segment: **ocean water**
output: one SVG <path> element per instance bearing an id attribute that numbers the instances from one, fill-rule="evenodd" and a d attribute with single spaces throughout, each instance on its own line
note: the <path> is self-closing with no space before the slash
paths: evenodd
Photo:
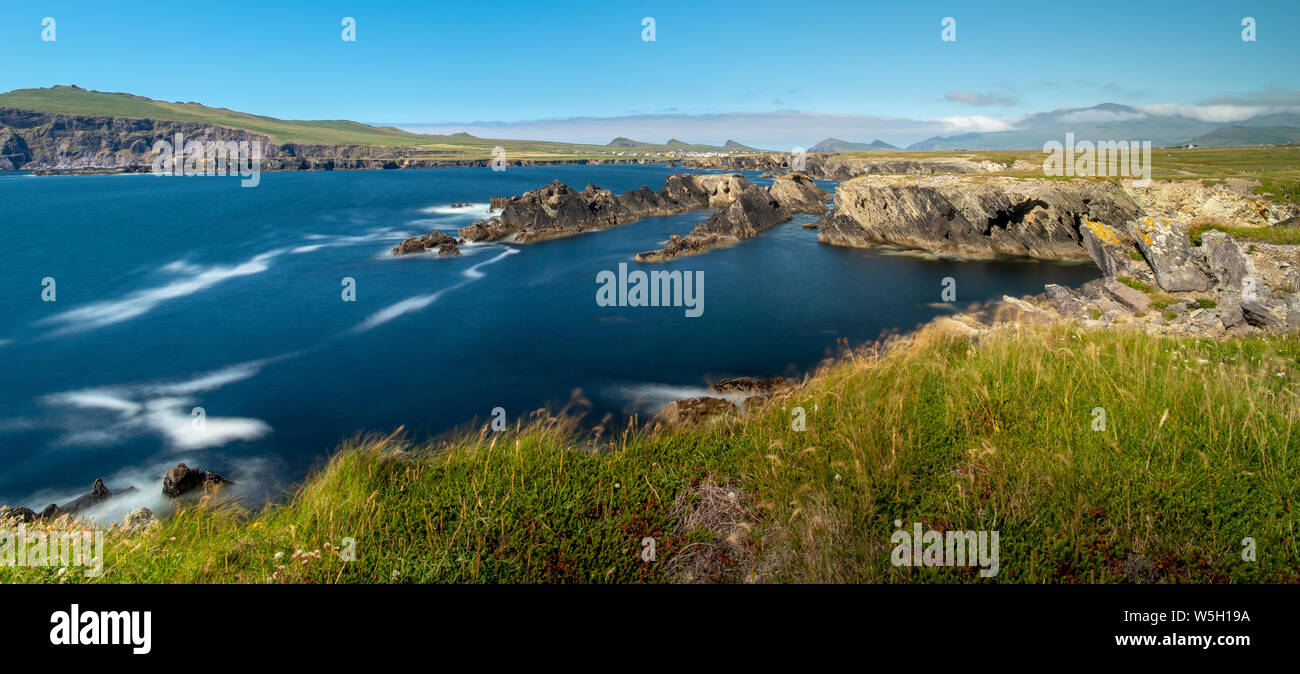
<path id="1" fill-rule="evenodd" d="M 405 236 L 458 228 L 486 215 L 490 196 L 518 194 L 558 178 L 579 189 L 591 182 L 618 192 L 645 185 L 657 190 L 675 169 L 654 165 L 537 167 L 264 174 L 257 188 L 240 188 L 238 178 L 201 177 L 0 175 L 0 503 L 39 508 L 83 494 L 101 476 L 112 490 L 136 485 L 141 491 L 102 513 L 109 518 L 140 504 L 158 505 L 162 470 L 181 462 L 226 474 L 251 499 L 276 497 L 355 433 L 405 428 L 416 438 L 433 436 L 503 407 L 509 423 L 542 405 L 563 405 L 578 391 L 592 405 L 588 417 L 650 415 L 671 399 L 705 394 L 709 381 L 731 376 L 799 375 L 835 351 L 838 337 L 860 344 L 891 330 L 906 330 L 949 310 L 938 304 L 943 277 L 955 278 L 959 305 L 1012 294 L 1040 292 L 1044 283 L 1078 284 L 1100 275 L 1094 267 L 1025 261 L 961 262 L 819 245 L 804 216 L 739 245 L 647 268 L 704 272 L 704 315 L 690 319 L 682 307 L 599 307 L 596 275 L 653 248 L 673 233 L 686 234 L 707 212 L 649 219 L 606 231 L 532 245 L 465 245 L 461 258 L 393 257 L 388 251 Z M 342 301 L 343 278 L 355 279 L 356 302 Z M 46 278 L 54 279 L 55 302 L 42 301 Z M 471 209 L 449 209 L 455 201 L 475 204 Z"/>

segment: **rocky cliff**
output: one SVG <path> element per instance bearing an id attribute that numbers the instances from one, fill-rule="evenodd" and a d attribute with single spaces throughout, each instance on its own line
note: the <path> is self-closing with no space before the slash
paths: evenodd
<path id="1" fill-rule="evenodd" d="M 834 211 L 820 223 L 819 241 L 833 245 L 863 247 L 878 244 L 890 244 L 924 250 L 940 255 L 988 259 L 1002 254 L 1047 259 L 1081 259 L 1087 257 L 1079 227 L 1089 220 L 1117 226 L 1138 216 L 1138 205 L 1113 183 L 1102 181 L 1034 179 L 986 176 L 930 176 L 924 177 L 868 175 L 842 182 L 836 190 Z"/>
<path id="2" fill-rule="evenodd" d="M 726 208 L 718 212 L 685 236 L 673 235 L 662 249 L 640 253 L 636 256 L 637 262 L 659 262 L 689 255 L 698 254 L 719 246 L 731 245 L 744 239 L 752 237 L 788 220 L 796 213 L 822 214 L 826 209 L 825 201 L 832 195 L 819 187 L 807 176 L 796 173 L 778 177 L 768 189 L 747 183 Z"/>
<path id="3" fill-rule="evenodd" d="M 149 172 L 153 162 L 152 147 L 156 140 L 172 141 L 176 133 L 184 134 L 186 141 L 245 141 L 262 143 L 261 171 L 422 168 L 488 166 L 488 159 L 471 160 L 442 158 L 437 150 L 360 145 L 278 144 L 266 135 L 203 123 L 59 114 L 0 108 L 0 170 L 21 170 L 37 172 L 73 172 L 96 171 Z M 528 165 L 562 163 L 587 164 L 589 160 L 578 159 L 570 161 L 507 160 L 507 165 Z M 646 158 L 612 158 L 599 163 L 649 163 Z"/>

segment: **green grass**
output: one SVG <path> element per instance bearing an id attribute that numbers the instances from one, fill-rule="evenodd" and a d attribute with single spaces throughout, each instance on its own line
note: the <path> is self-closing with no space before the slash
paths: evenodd
<path id="1" fill-rule="evenodd" d="M 1153 180 L 1200 180 L 1205 187 L 1224 184 L 1227 177 L 1259 181 L 1256 192 L 1276 201 L 1300 202 L 1300 145 L 1183 149 L 1179 148 L 1153 148 L 1151 162 Z M 957 151 L 910 153 L 873 153 L 873 156 L 925 157 L 963 157 L 975 160 L 995 161 L 1007 165 L 1007 160 L 1027 162 L 1030 167 L 989 173 L 983 175 L 1037 178 L 1044 177 L 1041 167 L 1048 155 L 1038 150 L 1003 151 Z"/>
<path id="2" fill-rule="evenodd" d="M 1300 339 L 1293 337 L 1218 341 L 1150 337 L 1135 331 L 1086 331 L 1066 326 L 984 334 L 977 343 L 933 326 L 888 348 L 854 353 L 796 390 L 717 423 L 667 432 L 580 433 L 566 417 L 543 414 L 507 432 L 474 434 L 434 445 L 397 436 L 350 441 L 286 503 L 250 513 L 214 501 L 188 507 L 147 533 L 110 532 L 104 582 L 662 582 L 674 579 L 688 554 L 694 554 L 696 579 L 727 581 L 977 582 L 971 568 L 899 568 L 889 564 L 894 519 L 934 528 L 1000 531 L 1001 582 L 1300 582 L 1300 547 L 1295 536 L 1300 467 Z M 683 523 L 721 515 L 712 508 L 729 493 L 740 519 L 727 539 L 714 527 Z M 56 575 L 53 570 L 0 568 L 0 581 L 87 582 L 80 574 Z M 340 545 L 355 538 L 358 561 L 342 562 L 324 544 Z M 642 562 L 640 540 L 657 539 L 657 561 Z M 1258 561 L 1240 559 L 1243 537 L 1257 541 Z M 806 410 L 807 431 L 792 429 L 792 409 Z M 286 561 L 299 549 L 324 552 L 320 559 Z M 1105 409 L 1106 429 L 1093 431 L 1094 408 Z"/>
<path id="3" fill-rule="evenodd" d="M 1189 237 L 1194 245 L 1199 246 L 1202 241 L 1201 237 L 1204 232 L 1210 230 L 1217 230 L 1225 233 L 1237 239 L 1251 241 L 1277 244 L 1300 245 L 1300 227 L 1242 227 L 1232 226 L 1216 223 L 1205 223 L 1191 226 L 1189 230 Z"/>
<path id="4" fill-rule="evenodd" d="M 1254 189 L 1254 193 L 1263 195 L 1269 200 L 1280 203 L 1300 203 L 1300 180 L 1289 180 L 1277 178 L 1262 178 L 1258 186 Z"/>
<path id="5" fill-rule="evenodd" d="M 1152 292 L 1153 288 L 1151 285 L 1126 276 L 1119 276 L 1116 280 L 1132 288 L 1148 294 Z"/>

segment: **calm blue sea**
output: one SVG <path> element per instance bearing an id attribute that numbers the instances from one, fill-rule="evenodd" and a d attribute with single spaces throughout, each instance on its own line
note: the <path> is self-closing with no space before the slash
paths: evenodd
<path id="1" fill-rule="evenodd" d="M 110 512 L 158 499 L 161 472 L 181 461 L 228 475 L 253 499 L 277 495 L 355 433 L 405 427 L 416 437 L 432 436 L 503 407 L 510 422 L 541 405 L 566 403 L 577 389 L 594 407 L 589 417 L 652 413 L 671 399 L 704 393 L 709 380 L 731 376 L 798 375 L 834 351 L 837 337 L 860 343 L 934 318 L 943 277 L 956 278 L 959 303 L 1040 291 L 1045 282 L 1077 284 L 1099 275 L 1093 266 L 1031 262 L 954 262 L 819 245 L 805 215 L 758 238 L 654 268 L 704 271 L 704 314 L 689 319 L 682 308 L 602 308 L 595 303 L 596 275 L 655 247 L 671 233 L 687 233 L 707 212 L 652 219 L 602 232 L 533 245 L 466 245 L 462 258 L 392 257 L 388 251 L 406 236 L 455 229 L 485 215 L 490 196 L 518 194 L 558 178 L 579 189 L 590 182 L 619 192 L 644 185 L 658 190 L 672 170 L 664 166 L 574 166 L 263 174 L 258 188 L 240 188 L 238 178 L 129 176 L 0 176 L 0 503 L 39 508 L 84 493 L 99 476 L 114 490 L 137 485 L 142 493 Z M 343 278 L 356 281 L 356 302 L 342 301 Z M 55 302 L 41 301 L 46 277 L 54 280 Z M 454 201 L 476 204 L 469 210 L 447 209 Z M 203 426 L 195 428 L 195 408 L 202 408 Z"/>

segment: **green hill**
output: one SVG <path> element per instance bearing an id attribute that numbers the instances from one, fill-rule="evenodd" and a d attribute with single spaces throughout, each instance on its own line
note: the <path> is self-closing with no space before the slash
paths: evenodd
<path id="1" fill-rule="evenodd" d="M 286 120 L 211 107 L 194 102 L 164 102 L 130 94 L 93 91 L 74 86 L 61 85 L 43 89 L 22 89 L 0 94 L 0 107 L 53 113 L 205 123 L 262 133 L 281 143 L 406 146 L 425 144 L 434 139 L 449 139 L 454 137 L 415 134 L 391 127 L 377 127 L 345 120 Z"/>
<path id="2" fill-rule="evenodd" d="M 1274 145 L 1294 143 L 1300 143 L 1300 127 L 1290 126 L 1226 126 L 1187 142 L 1203 147 L 1230 147 L 1260 145 Z"/>
<path id="3" fill-rule="evenodd" d="M 835 138 L 827 138 L 810 148 L 807 152 L 818 153 L 861 152 L 896 151 L 902 149 L 880 140 L 876 140 L 870 143 L 851 142 Z"/>

